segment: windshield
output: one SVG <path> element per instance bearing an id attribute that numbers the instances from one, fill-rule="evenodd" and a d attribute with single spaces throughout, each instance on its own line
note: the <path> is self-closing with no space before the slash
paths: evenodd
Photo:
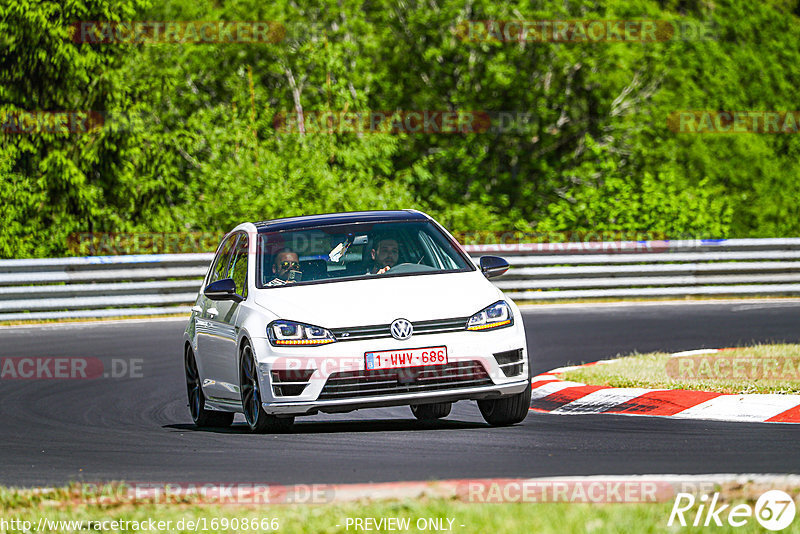
<path id="1" fill-rule="evenodd" d="M 376 277 L 429 274 L 474 270 L 471 261 L 451 239 L 430 222 L 393 222 L 389 223 L 365 223 L 308 228 L 300 230 L 260 234 L 258 242 L 258 288 L 330 282 Z"/>

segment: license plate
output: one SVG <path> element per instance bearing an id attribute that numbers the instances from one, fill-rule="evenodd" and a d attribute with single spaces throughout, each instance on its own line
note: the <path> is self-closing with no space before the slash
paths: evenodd
<path id="1" fill-rule="evenodd" d="M 399 350 L 371 352 L 365 353 L 365 364 L 367 370 L 387 369 L 413 367 L 429 365 L 439 365 L 448 363 L 447 350 L 445 346 Z"/>

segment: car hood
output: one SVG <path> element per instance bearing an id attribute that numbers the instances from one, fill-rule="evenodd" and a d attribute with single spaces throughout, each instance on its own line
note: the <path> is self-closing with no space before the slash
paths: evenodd
<path id="1" fill-rule="evenodd" d="M 256 290 L 255 303 L 273 313 L 279 318 L 293 320 L 330 328 L 387 324 L 398 318 L 404 318 L 413 322 L 470 316 L 503 297 L 501 292 L 495 287 L 478 271 L 469 272 L 395 277 L 375 277 L 361 280 L 289 287 L 281 287 Z"/>

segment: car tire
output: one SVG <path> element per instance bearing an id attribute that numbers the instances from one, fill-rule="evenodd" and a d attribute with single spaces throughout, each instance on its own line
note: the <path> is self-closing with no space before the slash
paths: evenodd
<path id="1" fill-rule="evenodd" d="M 441 403 L 436 403 L 412 405 L 410 406 L 412 413 L 418 420 L 429 421 L 440 419 L 446 417 L 451 412 L 452 402 L 439 402 Z"/>
<path id="2" fill-rule="evenodd" d="M 232 424 L 235 414 L 231 412 L 225 412 L 209 410 L 205 409 L 205 399 L 202 388 L 202 383 L 197 366 L 195 357 L 191 347 L 187 345 L 184 358 L 188 400 L 191 415 L 194 423 L 197 427 L 216 428 L 223 428 L 228 427 Z"/>
<path id="3" fill-rule="evenodd" d="M 240 353 L 240 387 L 242 406 L 245 419 L 252 432 L 257 433 L 275 433 L 288 431 L 294 423 L 294 417 L 281 418 L 268 414 L 263 410 L 260 392 L 260 386 L 254 354 L 249 343 L 245 341 L 242 346 Z"/>
<path id="4" fill-rule="evenodd" d="M 531 396 L 531 389 L 529 385 L 523 392 L 512 396 L 495 399 L 479 400 L 478 406 L 482 415 L 486 422 L 493 426 L 505 426 L 515 424 L 524 420 L 529 411 Z"/>

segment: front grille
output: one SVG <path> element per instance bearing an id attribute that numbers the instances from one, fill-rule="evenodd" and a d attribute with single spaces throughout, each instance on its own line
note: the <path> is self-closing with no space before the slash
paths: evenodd
<path id="1" fill-rule="evenodd" d="M 496 361 L 506 377 L 511 377 L 522 373 L 523 367 L 523 353 L 522 349 L 512 350 L 494 354 Z"/>
<path id="2" fill-rule="evenodd" d="M 478 386 L 491 385 L 492 381 L 482 364 L 476 361 L 462 361 L 435 366 L 424 366 L 411 368 L 363 371 L 339 372 L 331 374 L 318 399 L 335 399 L 431 391 Z"/>
<path id="3" fill-rule="evenodd" d="M 337 341 L 351 341 L 384 338 L 388 338 L 392 337 L 390 331 L 390 324 L 330 329 Z M 413 335 L 419 335 L 461 331 L 465 329 L 468 318 L 464 317 L 462 318 L 442 319 L 426 321 L 413 322 Z"/>

